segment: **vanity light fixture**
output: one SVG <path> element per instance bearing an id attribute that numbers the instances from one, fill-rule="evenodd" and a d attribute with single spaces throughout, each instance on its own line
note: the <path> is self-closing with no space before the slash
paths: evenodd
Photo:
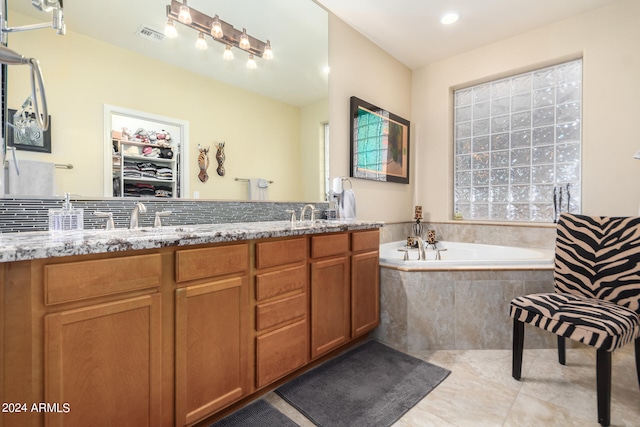
<path id="1" fill-rule="evenodd" d="M 178 35 L 177 30 L 173 21 L 173 20 L 169 19 L 165 27 L 164 32 L 165 36 L 169 38 L 176 38 Z"/>
<path id="2" fill-rule="evenodd" d="M 190 11 L 190 9 L 187 4 L 187 0 L 183 0 L 183 4 L 180 6 L 179 11 L 178 18 L 179 22 L 184 23 L 182 24 L 188 25 L 192 24 L 192 19 Z"/>
<path id="3" fill-rule="evenodd" d="M 256 61 L 255 60 L 253 54 L 250 54 L 246 65 L 248 69 L 256 69 L 257 67 Z"/>
<path id="4" fill-rule="evenodd" d="M 247 34 L 246 29 L 238 30 L 230 24 L 222 20 L 216 14 L 212 17 L 188 6 L 186 1 L 171 0 L 170 4 L 166 6 L 168 22 L 165 28 L 165 35 L 170 38 L 178 36 L 175 26 L 176 21 L 197 31 L 198 35 L 197 48 L 204 49 L 206 45 L 206 35 L 210 36 L 216 41 L 226 45 L 223 58 L 227 60 L 233 59 L 232 47 L 247 51 L 249 55 L 248 68 L 257 68 L 255 57 L 270 59 L 274 58 L 270 41 L 264 42 Z"/>
<path id="5" fill-rule="evenodd" d="M 229 45 L 227 45 L 223 54 L 223 59 L 228 60 L 233 60 L 234 58 L 234 53 L 233 55 L 232 47 Z"/>
<path id="6" fill-rule="evenodd" d="M 218 15 L 215 15 L 212 22 L 211 29 L 211 36 L 217 39 L 223 37 L 224 34 L 222 28 Z"/>
<path id="7" fill-rule="evenodd" d="M 239 48 L 246 50 L 249 50 L 251 47 L 248 36 L 246 32 L 246 29 L 243 28 L 243 32 L 241 36 L 240 37 L 239 44 Z"/>
<path id="8" fill-rule="evenodd" d="M 263 54 L 263 58 L 269 60 L 273 59 L 273 54 L 269 40 L 267 40 L 267 43 L 264 49 Z"/>
<path id="9" fill-rule="evenodd" d="M 201 34 L 200 32 L 196 41 L 196 45 L 195 45 L 198 50 L 207 50 L 208 46 L 205 39 L 204 35 L 201 31 Z"/>

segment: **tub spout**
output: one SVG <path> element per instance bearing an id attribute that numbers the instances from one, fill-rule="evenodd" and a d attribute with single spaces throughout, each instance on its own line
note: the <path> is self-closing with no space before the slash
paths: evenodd
<path id="1" fill-rule="evenodd" d="M 420 236 L 416 236 L 415 235 L 414 240 L 415 238 L 418 244 L 419 256 L 419 260 L 426 260 L 426 252 L 425 245 L 423 240 Z"/>

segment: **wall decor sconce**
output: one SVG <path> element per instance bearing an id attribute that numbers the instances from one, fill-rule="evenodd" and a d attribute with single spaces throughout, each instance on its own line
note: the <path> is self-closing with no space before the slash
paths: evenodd
<path id="1" fill-rule="evenodd" d="M 198 145 L 199 154 L 197 160 L 200 171 L 198 177 L 201 182 L 205 183 L 209 177 L 207 173 L 207 170 L 209 166 L 209 158 L 208 154 L 210 147 L 204 148 L 199 144 Z"/>
<path id="2" fill-rule="evenodd" d="M 216 154 L 216 158 L 218 165 L 217 171 L 218 175 L 222 177 L 223 176 L 225 175 L 224 162 L 226 157 L 224 152 L 225 142 L 223 141 L 221 142 L 216 144 L 217 150 Z"/>
<path id="3" fill-rule="evenodd" d="M 249 35 L 245 28 L 238 30 L 228 23 L 220 19 L 218 15 L 212 17 L 188 6 L 187 0 L 182 1 L 172 0 L 170 5 L 166 5 L 168 21 L 165 30 L 165 35 L 170 38 L 174 38 L 178 35 L 175 22 L 182 24 L 195 30 L 197 35 L 197 49 L 206 49 L 206 41 L 205 36 L 209 36 L 214 40 L 227 46 L 223 56 L 227 61 L 233 59 L 233 54 L 230 49 L 234 47 L 248 52 L 249 56 L 247 67 L 253 69 L 257 67 L 255 57 L 263 58 L 269 60 L 274 58 L 269 39 L 265 42 Z"/>

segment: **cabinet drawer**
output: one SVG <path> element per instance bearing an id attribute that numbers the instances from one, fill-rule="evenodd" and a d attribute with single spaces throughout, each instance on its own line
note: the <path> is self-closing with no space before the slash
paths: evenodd
<path id="1" fill-rule="evenodd" d="M 258 332 L 272 327 L 290 320 L 305 316 L 307 299 L 305 292 L 297 295 L 277 300 L 272 302 L 260 304 L 256 305 L 256 329 Z"/>
<path id="2" fill-rule="evenodd" d="M 182 282 L 240 272 L 248 270 L 249 264 L 249 252 L 247 243 L 237 245 L 185 250 L 176 252 L 176 282 Z"/>
<path id="3" fill-rule="evenodd" d="M 45 295 L 45 305 L 51 305 L 97 297 L 159 286 L 161 281 L 161 254 L 156 254 L 123 257 L 49 265 L 44 267 Z"/>
<path id="4" fill-rule="evenodd" d="M 256 338 L 256 386 L 259 388 L 269 384 L 275 380 L 300 367 L 307 363 L 308 343 L 307 324 L 305 319 L 272 332 Z"/>
<path id="5" fill-rule="evenodd" d="M 335 234 L 320 236 L 316 236 L 312 237 L 311 245 L 312 245 L 311 253 L 313 258 L 323 257 L 342 254 L 348 252 L 349 248 L 349 233 L 342 233 L 340 234 Z"/>
<path id="6" fill-rule="evenodd" d="M 307 279 L 306 266 L 302 266 L 291 268 L 268 273 L 256 274 L 256 298 L 258 301 L 262 300 L 290 292 L 295 290 L 304 288 Z"/>
<path id="7" fill-rule="evenodd" d="M 379 250 L 379 230 L 376 229 L 371 231 L 355 232 L 352 235 L 352 251 L 356 252 L 360 251 L 371 250 Z"/>
<path id="8" fill-rule="evenodd" d="M 256 243 L 256 268 L 260 269 L 303 261 L 306 259 L 306 238 L 291 239 L 271 242 Z"/>

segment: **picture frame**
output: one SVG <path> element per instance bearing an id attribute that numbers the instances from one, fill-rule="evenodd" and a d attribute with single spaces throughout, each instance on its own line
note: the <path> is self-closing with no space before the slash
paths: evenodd
<path id="1" fill-rule="evenodd" d="M 14 126 L 14 115 L 16 114 L 16 110 L 12 109 L 8 109 L 8 114 L 7 121 L 9 125 L 7 127 L 7 146 L 14 147 L 18 150 L 51 153 L 51 116 L 49 116 L 49 128 L 45 131 L 41 131 L 32 121 L 32 126 L 29 127 L 28 131 L 23 134 L 19 134 L 19 132 Z M 35 112 L 28 115 L 35 121 Z"/>
<path id="2" fill-rule="evenodd" d="M 350 177 L 359 178 L 377 181 L 409 184 L 410 164 L 410 122 L 403 118 L 352 95 L 350 99 L 350 120 L 351 124 L 350 147 Z"/>

